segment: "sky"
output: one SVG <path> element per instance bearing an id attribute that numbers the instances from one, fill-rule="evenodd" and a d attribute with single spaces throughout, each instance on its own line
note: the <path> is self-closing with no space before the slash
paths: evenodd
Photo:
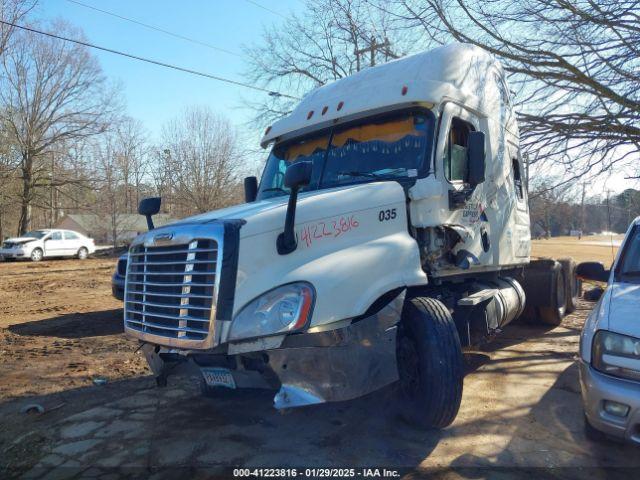
<path id="1" fill-rule="evenodd" d="M 58 18 L 64 19 L 83 30 L 88 42 L 101 46 L 207 73 L 242 81 L 246 63 L 243 57 L 243 47 L 260 41 L 263 27 L 284 24 L 284 16 L 303 7 L 303 0 L 155 0 L 78 0 L 79 2 L 166 30 L 238 54 L 237 56 L 164 34 L 79 5 L 68 0 L 41 0 L 33 16 L 44 22 Z M 244 101 L 258 100 L 267 94 L 118 56 L 97 50 L 92 50 L 108 78 L 119 83 L 126 103 L 128 116 L 141 120 L 153 138 L 157 138 L 164 123 L 190 105 L 206 105 L 223 114 L 243 130 L 249 130 L 249 137 L 257 143 L 263 129 L 250 133 L 252 112 L 244 106 Z"/>
<path id="2" fill-rule="evenodd" d="M 101 46 L 207 73 L 241 81 L 247 64 L 243 56 L 243 46 L 260 43 L 262 30 L 268 26 L 286 28 L 284 16 L 291 12 L 302 12 L 305 0 L 108 0 L 41 0 L 33 14 L 46 25 L 46 21 L 61 18 L 82 29 L 88 41 Z M 110 53 L 93 50 L 107 76 L 121 85 L 128 115 L 143 122 L 152 140 L 158 139 L 163 124 L 180 113 L 184 108 L 194 105 L 206 105 L 230 119 L 240 130 L 249 150 L 256 150 L 263 129 L 252 125 L 252 111 L 245 106 L 245 102 L 259 100 L 267 94 L 118 56 Z M 236 54 L 229 54 L 216 49 L 170 36 L 79 5 L 75 1 L 170 31 Z M 638 185 L 625 179 L 620 171 L 607 178 L 601 178 L 591 187 L 594 194 L 609 189 L 615 192 Z M 267 153 L 252 154 L 250 162 L 255 164 L 256 172 Z"/>

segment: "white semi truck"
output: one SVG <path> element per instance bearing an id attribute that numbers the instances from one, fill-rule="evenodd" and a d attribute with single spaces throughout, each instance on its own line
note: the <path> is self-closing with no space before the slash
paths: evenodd
<path id="1" fill-rule="evenodd" d="M 237 388 L 273 388 L 276 409 L 355 398 L 394 383 L 394 404 L 411 421 L 433 429 L 449 425 L 457 415 L 463 388 L 463 349 L 482 344 L 527 309 L 529 317 L 557 325 L 578 294 L 572 261 L 530 260 L 531 242 L 524 161 L 519 148 L 518 129 L 505 76 L 500 64 L 486 52 L 470 45 L 455 44 L 377 66 L 331 83 L 308 94 L 292 113 L 267 129 L 261 143 L 272 148 L 259 183 L 255 177 L 245 179 L 245 204 L 192 217 L 142 234 L 131 245 L 126 275 L 124 321 L 126 334 L 139 340 L 159 385 L 166 384 L 168 372 L 198 368 L 207 394 Z M 159 210 L 159 198 L 142 201 L 139 212 L 149 218 Z"/>

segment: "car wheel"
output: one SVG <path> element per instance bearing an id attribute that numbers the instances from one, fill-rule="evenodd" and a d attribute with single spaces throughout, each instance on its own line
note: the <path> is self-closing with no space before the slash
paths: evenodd
<path id="1" fill-rule="evenodd" d="M 40 248 L 34 248 L 31 253 L 30 257 L 33 262 L 38 262 L 42 260 L 43 258 L 43 250 Z"/>
<path id="2" fill-rule="evenodd" d="M 446 306 L 436 299 L 425 297 L 415 297 L 406 302 L 398 332 L 396 350 L 399 378 L 397 389 L 399 414 L 408 422 L 426 428 L 444 428 L 453 422 L 459 409 L 463 386 L 463 359 L 460 342 L 456 326 Z"/>
<path id="3" fill-rule="evenodd" d="M 77 258 L 81 260 L 85 260 L 88 256 L 88 252 L 87 248 L 83 247 L 82 247 L 78 250 L 77 254 Z"/>

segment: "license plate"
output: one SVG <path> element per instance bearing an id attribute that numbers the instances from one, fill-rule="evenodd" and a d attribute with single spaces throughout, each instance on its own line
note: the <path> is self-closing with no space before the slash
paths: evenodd
<path id="1" fill-rule="evenodd" d="M 208 386 L 214 387 L 218 387 L 220 386 L 228 388 L 235 389 L 236 385 L 233 377 L 229 370 L 221 368 L 203 368 L 201 370 L 205 381 Z"/>

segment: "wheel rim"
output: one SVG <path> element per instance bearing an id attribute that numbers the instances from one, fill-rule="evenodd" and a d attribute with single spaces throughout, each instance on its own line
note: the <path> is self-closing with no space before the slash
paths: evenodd
<path id="1" fill-rule="evenodd" d="M 83 248 L 79 250 L 79 255 L 78 255 L 80 259 L 85 259 L 87 256 L 87 250 Z"/>
<path id="2" fill-rule="evenodd" d="M 419 366 L 417 349 L 414 342 L 406 336 L 402 336 L 399 340 L 397 351 L 397 356 L 400 388 L 403 395 L 412 399 L 416 395 L 419 387 Z"/>
<path id="3" fill-rule="evenodd" d="M 42 259 L 42 252 L 39 250 L 35 250 L 32 254 L 32 258 L 37 261 Z"/>

